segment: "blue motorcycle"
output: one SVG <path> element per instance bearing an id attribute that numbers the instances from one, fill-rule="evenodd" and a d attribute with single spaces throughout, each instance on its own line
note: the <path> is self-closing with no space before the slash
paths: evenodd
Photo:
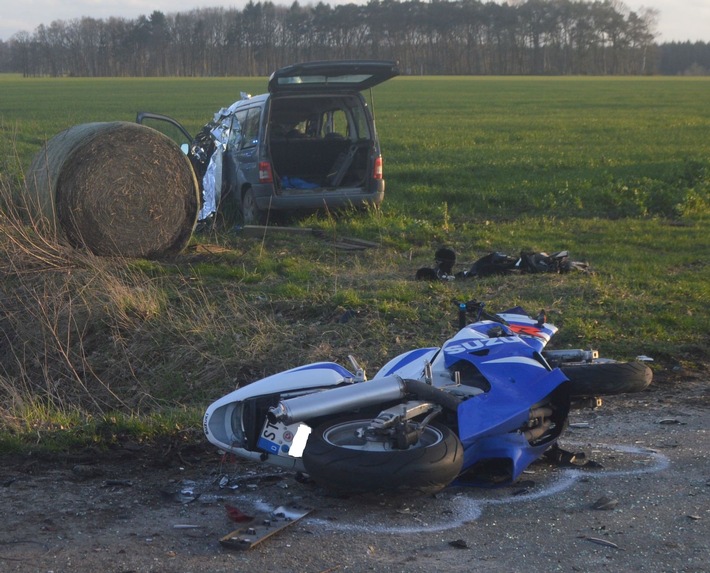
<path id="1" fill-rule="evenodd" d="M 598 407 L 601 403 L 600 396 L 641 391 L 651 383 L 652 371 L 643 361 L 622 362 L 600 359 L 596 350 L 545 350 L 557 327 L 547 322 L 544 312 L 534 318 L 518 307 L 495 315 L 486 311 L 483 303 L 472 301 L 458 305 L 460 330 L 440 347 L 417 348 L 393 358 L 369 381 L 355 359 L 350 357 L 352 371 L 334 362 L 319 362 L 287 370 L 239 388 L 208 406 L 204 419 L 204 431 L 209 441 L 225 452 L 306 473 L 317 483 L 337 492 L 380 492 L 384 491 L 434 493 L 452 483 L 483 479 L 514 480 L 533 462 L 555 446 L 566 425 L 572 407 Z"/>

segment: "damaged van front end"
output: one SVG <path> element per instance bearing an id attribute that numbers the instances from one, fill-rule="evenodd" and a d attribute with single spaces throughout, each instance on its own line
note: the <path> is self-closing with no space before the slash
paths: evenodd
<path id="1" fill-rule="evenodd" d="M 243 222 L 248 224 L 263 223 L 271 212 L 313 211 L 321 209 L 333 210 L 345 207 L 379 206 L 384 199 L 383 159 L 372 113 L 361 93 L 399 74 L 397 63 L 390 61 L 318 61 L 292 65 L 274 72 L 268 81 L 268 93 L 253 97 L 243 94 L 241 99 L 216 113 L 213 119 L 186 147 L 202 184 L 203 202 L 200 219 L 205 219 L 219 210 L 224 203 L 231 202 L 241 211 Z M 139 114 L 139 118 L 155 119 L 161 117 L 154 114 Z M 163 116 L 166 121 L 178 123 Z"/>

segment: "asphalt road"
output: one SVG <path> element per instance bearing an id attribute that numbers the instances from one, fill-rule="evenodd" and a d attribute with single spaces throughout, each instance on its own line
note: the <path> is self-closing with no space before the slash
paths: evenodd
<path id="1" fill-rule="evenodd" d="M 299 483 L 294 476 L 251 463 L 226 464 L 209 450 L 191 458 L 186 452 L 177 463 L 159 464 L 157 459 L 124 451 L 99 462 L 24 459 L 1 460 L 0 493 L 4 524 L 0 530 L 0 571 L 121 573 L 154 571 L 184 573 L 241 571 L 310 573 L 333 572 L 460 572 L 575 571 L 710 572 L 710 416 L 705 383 L 697 382 L 688 388 L 662 387 L 629 397 L 609 399 L 601 410 L 575 412 L 561 446 L 594 462 L 587 467 L 535 464 L 516 484 L 492 488 L 452 487 L 432 497 L 410 499 L 364 498 L 333 498 L 312 484 Z M 218 541 L 231 531 L 252 525 L 231 520 L 226 504 L 249 516 L 265 515 L 281 506 L 309 508 L 313 511 L 246 551 L 222 547 Z"/>

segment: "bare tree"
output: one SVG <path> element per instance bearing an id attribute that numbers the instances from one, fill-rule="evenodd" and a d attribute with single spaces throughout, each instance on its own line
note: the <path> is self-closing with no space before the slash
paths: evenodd
<path id="1" fill-rule="evenodd" d="M 347 58 L 383 58 L 399 60 L 404 73 L 423 74 L 644 74 L 653 72 L 656 11 L 631 12 L 618 0 L 510 0 L 505 5 L 481 0 L 371 0 L 365 5 L 301 4 L 296 0 L 289 6 L 278 6 L 273 3 L 252 0 L 242 9 L 208 8 L 170 14 L 157 11 L 131 20 L 118 18 L 57 21 L 39 27 L 32 33 L 17 33 L 8 43 L 0 43 L 0 65 L 30 75 L 124 76 L 152 76 L 265 75 L 281 65 L 308 60 Z"/>

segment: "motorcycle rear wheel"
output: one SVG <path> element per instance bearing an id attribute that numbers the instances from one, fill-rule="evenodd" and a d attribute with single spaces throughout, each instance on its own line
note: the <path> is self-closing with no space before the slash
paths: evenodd
<path id="1" fill-rule="evenodd" d="M 303 454 L 303 461 L 307 472 L 316 482 L 326 488 L 342 493 L 375 493 L 382 492 L 430 494 L 440 490 L 453 481 L 461 471 L 463 463 L 463 447 L 457 436 L 447 427 L 439 424 L 430 424 L 425 428 L 419 441 L 405 450 L 392 448 L 386 441 L 373 441 L 357 435 L 358 430 L 366 427 L 372 420 L 347 417 L 330 421 L 315 429 L 310 436 Z"/>
<path id="2" fill-rule="evenodd" d="M 648 387 L 652 380 L 653 374 L 651 369 L 643 363 L 638 361 L 630 362 L 609 362 L 600 362 L 565 364 L 559 365 L 562 371 L 570 381 L 570 394 L 572 398 L 583 397 L 589 397 L 639 392 Z"/>

